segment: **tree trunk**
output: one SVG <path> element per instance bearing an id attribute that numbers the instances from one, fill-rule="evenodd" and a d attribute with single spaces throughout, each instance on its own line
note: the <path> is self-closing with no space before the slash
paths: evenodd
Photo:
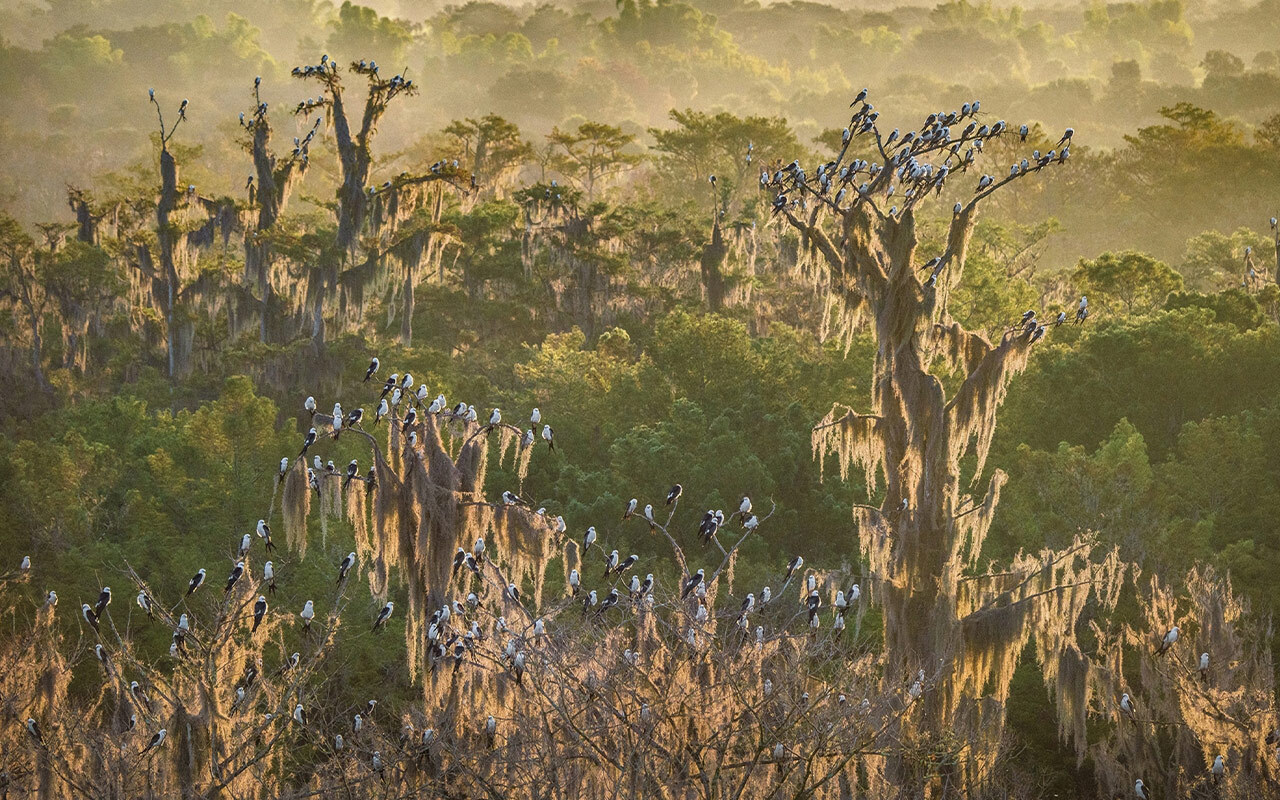
<path id="1" fill-rule="evenodd" d="M 700 261 L 702 281 L 706 294 L 709 311 L 720 312 L 724 306 L 725 283 L 722 269 L 727 257 L 727 248 L 724 242 L 720 224 L 717 219 L 713 224 L 712 238 L 704 247 Z"/>

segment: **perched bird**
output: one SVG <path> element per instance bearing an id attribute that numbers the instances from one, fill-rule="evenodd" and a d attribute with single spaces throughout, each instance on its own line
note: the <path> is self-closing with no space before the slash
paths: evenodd
<path id="1" fill-rule="evenodd" d="M 535 407 L 532 412 L 530 419 L 531 425 L 536 426 L 541 422 L 541 414 L 539 408 Z"/>
<path id="2" fill-rule="evenodd" d="M 292 718 L 295 722 L 304 727 L 306 726 L 306 714 L 302 703 L 296 704 L 292 714 Z"/>
<path id="3" fill-rule="evenodd" d="M 269 592 L 274 593 L 275 588 L 273 561 L 267 561 L 264 563 L 263 574 L 263 579 L 268 585 Z"/>
<path id="4" fill-rule="evenodd" d="M 350 483 L 356 476 L 358 472 L 358 463 L 356 459 L 352 459 L 347 466 L 346 471 L 345 478 L 342 486 L 344 490 L 347 488 Z"/>
<path id="5" fill-rule="evenodd" d="M 300 612 L 300 616 L 303 621 L 304 629 L 309 630 L 312 622 L 315 616 L 314 605 L 313 600 L 307 600 L 302 611 Z"/>
<path id="6" fill-rule="evenodd" d="M 1208 681 L 1210 657 L 1208 652 L 1205 652 L 1200 655 L 1198 672 L 1203 683 Z"/>
<path id="7" fill-rule="evenodd" d="M 497 426 L 501 423 L 501 411 L 496 407 L 492 409 L 488 422 L 487 429 L 490 430 Z"/>
<path id="8" fill-rule="evenodd" d="M 43 738 L 38 726 L 34 718 L 28 718 L 25 724 L 25 727 L 28 733 L 34 738 L 38 745 L 44 746 Z"/>
<path id="9" fill-rule="evenodd" d="M 597 538 L 597 532 L 593 525 L 587 529 L 583 542 L 583 551 L 587 550 L 593 544 L 594 544 Z"/>
<path id="10" fill-rule="evenodd" d="M 146 613 L 148 617 L 152 617 L 154 612 L 151 600 L 145 591 L 140 591 L 136 599 L 137 606 Z"/>
<path id="11" fill-rule="evenodd" d="M 1178 639 L 1180 632 L 1178 626 L 1175 625 L 1163 636 L 1159 646 L 1155 652 L 1157 656 L 1162 656 L 1175 644 Z"/>
<path id="12" fill-rule="evenodd" d="M 793 574 L 802 567 L 804 562 L 801 556 L 797 555 L 789 562 L 784 579 L 784 583 L 790 580 Z"/>
<path id="13" fill-rule="evenodd" d="M 22 558 L 19 569 L 23 572 L 27 572 L 30 571 L 32 564 L 31 557 L 28 555 Z"/>
<path id="14" fill-rule="evenodd" d="M 310 416 L 314 417 L 317 412 L 317 404 L 315 398 L 312 396 L 308 396 L 304 402 L 304 408 Z"/>
<path id="15" fill-rule="evenodd" d="M 1134 791 L 1135 797 L 1141 800 L 1149 800 L 1149 796 L 1146 790 L 1144 783 L 1140 778 L 1135 781 Z"/>
<path id="16" fill-rule="evenodd" d="M 167 736 L 167 729 L 161 728 L 152 736 L 148 743 L 144 748 L 142 752 L 144 754 L 153 750 L 161 746 L 164 742 Z"/>
<path id="17" fill-rule="evenodd" d="M 190 579 L 186 596 L 189 597 L 204 583 L 206 575 L 206 569 L 201 567 L 191 579 Z"/>
<path id="18" fill-rule="evenodd" d="M 605 568 L 603 577 L 607 578 L 610 574 L 617 566 L 620 560 L 619 551 L 615 549 L 605 558 Z"/>
<path id="19" fill-rule="evenodd" d="M 242 537 L 238 552 L 238 557 L 242 558 L 247 555 L 250 549 L 252 539 L 249 533 L 245 533 Z"/>
<path id="20" fill-rule="evenodd" d="M 253 622 L 251 632 L 256 632 L 266 614 L 268 606 L 267 600 L 265 596 L 260 595 L 254 605 Z"/>
<path id="21" fill-rule="evenodd" d="M 311 427 L 305 437 L 299 457 L 304 456 L 311 445 L 316 441 L 317 435 L 317 430 L 313 427 Z"/>
<path id="22" fill-rule="evenodd" d="M 552 428 L 549 424 L 544 424 L 541 433 L 541 437 L 548 445 L 549 450 L 554 451 L 555 447 L 554 442 L 554 432 Z"/>
<path id="23" fill-rule="evenodd" d="M 257 521 L 256 531 L 257 535 L 264 540 L 265 548 L 268 552 L 274 550 L 274 545 L 271 539 L 271 533 L 269 525 L 262 519 Z"/>
<path id="24" fill-rule="evenodd" d="M 379 359 L 377 357 L 373 357 L 367 370 L 363 382 L 368 382 L 377 371 L 380 365 Z"/>
<path id="25" fill-rule="evenodd" d="M 47 593 L 45 602 L 47 606 L 51 607 L 55 607 L 58 602 L 58 598 L 55 590 L 51 590 Z"/>
<path id="26" fill-rule="evenodd" d="M 580 572 L 576 569 L 572 569 L 568 579 L 568 584 L 570 589 L 571 597 L 576 597 L 580 588 Z"/>
<path id="27" fill-rule="evenodd" d="M 1120 709 L 1132 720 L 1136 718 L 1136 707 L 1132 699 L 1128 693 L 1123 693 L 1120 700 Z"/>
<path id="28" fill-rule="evenodd" d="M 391 616 L 394 609 L 394 602 L 388 601 L 380 611 L 375 620 L 372 627 L 372 631 L 377 631 L 383 627 Z"/>
<path id="29" fill-rule="evenodd" d="M 752 504 L 750 499 L 748 496 L 744 495 L 741 500 L 737 514 L 744 517 L 749 514 L 752 508 Z"/>
<path id="30" fill-rule="evenodd" d="M 243 561 L 237 562 L 227 579 L 224 591 L 226 593 L 230 593 L 243 574 L 245 569 Z M 246 533 L 246 538 L 249 536 Z"/>
<path id="31" fill-rule="evenodd" d="M 109 586 L 104 586 L 101 590 L 95 605 L 94 610 L 95 616 L 100 618 L 108 605 L 110 604 L 112 597 L 112 592 Z"/>
<path id="32" fill-rule="evenodd" d="M 345 579 L 351 569 L 355 564 L 356 560 L 356 553 L 350 552 L 343 560 L 340 564 L 337 583 L 342 583 Z"/>
<path id="33" fill-rule="evenodd" d="M 622 518 L 624 521 L 632 517 L 635 513 L 638 503 L 638 499 L 632 498 L 628 503 L 627 507 L 625 510 Z"/>
<path id="34" fill-rule="evenodd" d="M 1085 321 L 1089 313 L 1088 306 L 1087 296 L 1082 296 L 1079 303 L 1075 317 L 1075 323 L 1079 324 Z"/>
<path id="35" fill-rule="evenodd" d="M 705 574 L 703 569 L 699 568 L 685 583 L 681 593 L 681 598 L 684 599 L 692 592 L 696 590 L 703 582 L 705 578 Z"/>

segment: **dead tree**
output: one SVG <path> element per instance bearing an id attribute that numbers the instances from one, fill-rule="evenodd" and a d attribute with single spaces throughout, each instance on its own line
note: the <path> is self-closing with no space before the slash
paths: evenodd
<path id="1" fill-rule="evenodd" d="M 1006 476 L 997 469 L 981 498 L 968 495 L 960 473 L 972 469 L 974 482 L 982 478 L 998 410 L 1010 378 L 1025 367 L 1032 347 L 1047 331 L 1034 315 L 1012 321 L 997 344 L 963 328 L 948 314 L 948 296 L 961 280 L 978 207 L 995 192 L 1067 160 L 1069 136 L 1053 152 L 1032 154 L 997 175 L 974 176 L 986 140 L 1013 135 L 1004 122 L 981 123 L 978 102 L 929 116 L 920 130 L 884 137 L 863 92 L 835 157 L 807 172 L 798 162 L 770 167 L 760 175 L 761 188 L 772 195 L 774 212 L 799 233 L 822 290 L 830 296 L 832 320 L 845 337 L 865 323 L 877 342 L 869 414 L 838 406 L 813 430 L 816 456 L 836 455 L 843 477 L 853 465 L 862 469 L 870 491 L 884 478 L 882 504 L 854 508 L 861 550 L 873 580 L 871 588 L 884 609 L 885 684 L 896 685 L 919 673 L 938 676 L 921 715 L 903 723 L 904 740 L 928 740 L 951 730 L 971 743 L 955 767 L 934 768 L 892 755 L 882 772 L 888 785 L 916 792 L 932 787 L 960 794 L 988 776 L 1003 733 L 1004 703 L 1020 652 L 1033 632 L 1055 662 L 1060 652 L 1074 650 L 1074 622 L 1094 584 L 1115 582 L 1115 570 L 1089 560 L 1090 545 L 1082 540 L 1066 551 L 1023 558 L 1008 572 L 965 576 L 976 565 Z M 942 252 L 921 255 L 917 250 L 916 216 L 927 201 L 963 179 L 966 185 L 952 208 L 948 237 Z M 852 157 L 854 144 L 866 146 L 874 161 Z M 943 376 L 954 376 L 952 396 L 944 389 Z"/>
<path id="2" fill-rule="evenodd" d="M 371 146 L 377 123 L 396 96 L 417 94 L 417 87 L 400 73 L 388 79 L 382 78 L 376 63 L 362 60 L 351 64 L 350 70 L 367 78 L 368 90 L 359 127 L 354 129 L 348 118 L 344 103 L 342 78 L 338 65 L 325 54 L 319 64 L 295 67 L 291 73 L 301 80 L 316 80 L 328 94 L 298 104 L 296 112 L 305 116 L 328 106 L 337 147 L 342 179 L 337 192 L 337 248 L 350 260 L 354 259 L 358 242 L 368 212 L 369 174 L 373 156 Z M 327 293 L 337 287 L 339 264 L 320 265 L 314 271 L 308 293 L 313 308 L 313 340 L 320 346 L 324 341 L 324 305 Z"/>
<path id="3" fill-rule="evenodd" d="M 181 197 L 178 186 L 178 165 L 167 145 L 185 117 L 187 100 L 182 101 L 177 117 L 172 126 L 166 130 L 162 110 L 152 90 L 150 100 L 156 109 L 159 126 L 161 187 L 156 206 L 157 236 L 160 249 L 159 275 L 163 286 L 162 306 L 166 330 L 166 348 L 169 377 L 175 377 L 177 369 L 175 350 L 175 308 L 180 288 L 176 264 L 175 247 L 180 234 L 177 224 L 172 218 Z"/>
<path id="4" fill-rule="evenodd" d="M 269 106 L 260 97 L 260 78 L 255 78 L 253 93 L 255 104 L 252 113 L 241 116 L 241 125 L 251 136 L 245 144 L 253 159 L 254 171 L 246 185 L 249 208 L 257 207 L 257 218 L 252 227 L 246 224 L 245 243 L 245 279 L 256 288 L 261 309 L 260 342 L 268 341 L 268 324 L 273 287 L 271 278 L 273 255 L 271 245 L 271 235 L 278 219 L 287 205 L 293 186 L 303 178 L 309 163 L 309 147 L 323 119 L 318 115 L 306 137 L 295 140 L 291 153 L 280 159 L 271 149 L 272 130 L 268 113 Z"/>

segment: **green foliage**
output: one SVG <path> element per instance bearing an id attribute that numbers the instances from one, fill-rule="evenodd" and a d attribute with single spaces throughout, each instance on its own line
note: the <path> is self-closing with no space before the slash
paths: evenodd
<path id="1" fill-rule="evenodd" d="M 1131 251 L 1124 251 L 1119 253 L 1105 253 L 1094 260 L 1082 260 L 1072 274 L 1073 283 L 1086 295 L 1092 295 L 1096 304 L 1109 311 L 1129 314 L 1150 312 L 1162 306 L 1170 293 L 1182 287 L 1182 277 L 1165 264 L 1142 253 Z"/>

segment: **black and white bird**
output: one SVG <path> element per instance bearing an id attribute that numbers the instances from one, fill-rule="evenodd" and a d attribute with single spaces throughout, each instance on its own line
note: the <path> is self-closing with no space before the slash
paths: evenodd
<path id="1" fill-rule="evenodd" d="M 619 563 L 620 558 L 619 551 L 615 549 L 609 555 L 605 557 L 605 568 L 603 577 L 607 578 L 612 573 Z"/>
<path id="2" fill-rule="evenodd" d="M 1027 124 L 1022 124 L 1019 131 L 1020 141 L 1025 142 L 1027 137 L 1029 133 L 1029 128 Z"/>
<path id="3" fill-rule="evenodd" d="M 548 424 L 544 424 L 541 433 L 541 439 L 547 443 L 549 450 L 554 451 L 555 447 L 554 442 L 554 429 Z"/>
<path id="4" fill-rule="evenodd" d="M 304 607 L 300 613 L 300 617 L 303 622 L 304 629 L 309 630 L 312 622 L 315 616 L 314 603 L 312 600 L 307 600 L 304 605 Z"/>
<path id="5" fill-rule="evenodd" d="M 274 545 L 271 539 L 271 533 L 270 528 L 264 519 L 259 519 L 257 523 L 256 530 L 258 537 L 264 540 L 265 548 L 269 553 L 274 549 Z"/>
<path id="6" fill-rule="evenodd" d="M 143 755 L 163 745 L 167 735 L 167 729 L 161 728 L 153 735 L 142 751 Z"/>
<path id="7" fill-rule="evenodd" d="M 568 582 L 571 597 L 576 597 L 580 588 L 580 573 L 576 568 L 571 570 L 568 578 Z"/>
<path id="8" fill-rule="evenodd" d="M 56 606 L 58 602 L 56 591 L 50 590 L 46 596 L 45 604 L 51 608 Z"/>
<path id="9" fill-rule="evenodd" d="M 151 709 L 151 705 L 150 701 L 141 685 L 138 681 L 135 680 L 130 682 L 129 688 L 131 696 L 149 710 Z"/>
<path id="10" fill-rule="evenodd" d="M 1134 786 L 1134 796 L 1140 800 L 1149 800 L 1149 796 L 1146 790 L 1143 780 L 1137 779 Z"/>
<path id="11" fill-rule="evenodd" d="M 1075 323 L 1083 323 L 1089 314 L 1087 296 L 1082 296 L 1079 302 L 1075 318 Z"/>
<path id="12" fill-rule="evenodd" d="M 594 526 L 590 526 L 585 533 L 583 543 L 583 547 L 584 553 L 597 539 L 597 533 Z"/>
<path id="13" fill-rule="evenodd" d="M 96 630 L 98 631 L 99 623 L 97 614 L 94 612 L 93 607 L 86 603 L 82 605 L 82 617 L 88 624 Z"/>
<path id="14" fill-rule="evenodd" d="M 741 500 L 737 515 L 744 517 L 749 514 L 752 508 L 752 504 L 750 499 L 748 496 L 744 495 Z"/>
<path id="15" fill-rule="evenodd" d="M 1176 625 L 1169 629 L 1163 637 L 1156 651 L 1156 656 L 1162 656 L 1175 644 L 1178 639 L 1180 631 Z"/>
<path id="16" fill-rule="evenodd" d="M 540 409 L 536 407 L 532 411 L 530 419 L 531 425 L 536 427 L 541 421 L 541 416 Z"/>
<path id="17" fill-rule="evenodd" d="M 401 429 L 402 433 L 406 432 L 416 424 L 416 419 L 417 413 L 415 408 L 409 408 L 402 423 Z"/>
<path id="18" fill-rule="evenodd" d="M 392 615 L 394 608 L 394 602 L 388 601 L 380 611 L 375 620 L 372 627 L 372 631 L 377 631 L 383 627 Z"/>
<path id="19" fill-rule="evenodd" d="M 263 579 L 268 585 L 268 589 L 270 593 L 275 593 L 275 588 L 274 571 L 273 562 L 269 560 L 264 563 L 263 572 Z"/>
<path id="20" fill-rule="evenodd" d="M 309 448 L 316 441 L 317 435 L 317 430 L 313 427 L 311 427 L 305 437 L 299 456 L 300 457 L 304 456 Z"/>
<path id="21" fill-rule="evenodd" d="M 804 561 L 801 556 L 797 555 L 788 563 L 787 570 L 784 579 L 784 583 L 790 580 L 794 573 L 803 566 Z"/>
<path id="22" fill-rule="evenodd" d="M 292 718 L 296 723 L 305 727 L 307 723 L 305 710 L 302 703 L 296 704 L 292 714 Z"/>
<path id="23" fill-rule="evenodd" d="M 336 440 L 339 438 L 345 419 L 340 403 L 335 402 L 331 415 L 332 421 L 333 438 Z"/>
<path id="24" fill-rule="evenodd" d="M 1074 134 L 1074 129 L 1069 126 L 1055 146 L 1055 148 L 1062 146 L 1062 145 L 1070 142 Z"/>
<path id="25" fill-rule="evenodd" d="M 619 594 L 616 589 L 612 589 L 601 604 L 597 613 L 602 614 L 609 609 L 617 605 L 619 601 Z"/>
<path id="26" fill-rule="evenodd" d="M 260 595 L 254 605 L 253 622 L 251 632 L 256 632 L 264 618 L 268 608 L 267 600 L 265 596 Z"/>
<path id="27" fill-rule="evenodd" d="M 705 574 L 703 569 L 699 568 L 690 578 L 686 580 L 681 593 L 681 599 L 687 598 L 689 594 L 695 591 L 703 582 L 705 578 Z"/>
<path id="28" fill-rule="evenodd" d="M 235 585 L 243 575 L 245 567 L 243 561 L 237 562 L 227 579 L 224 592 L 227 593 L 231 592 Z"/>
<path id="29" fill-rule="evenodd" d="M 252 538 L 250 534 L 246 533 L 242 536 L 238 551 L 238 558 L 244 558 L 249 552 L 251 544 Z"/>
<path id="30" fill-rule="evenodd" d="M 615 572 L 620 575 L 633 566 L 638 560 L 638 555 L 634 554 L 631 554 L 621 561 L 616 568 Z"/>
<path id="31" fill-rule="evenodd" d="M 283 479 L 289 468 L 290 460 L 287 456 L 281 458 L 278 473 L 277 480 Z"/>
<path id="32" fill-rule="evenodd" d="M 1136 707 L 1132 699 L 1128 693 L 1123 693 L 1120 700 L 1120 708 L 1130 720 L 1134 720 L 1136 716 Z"/>
<path id="33" fill-rule="evenodd" d="M 1225 772 L 1225 757 L 1221 754 L 1217 754 L 1214 759 L 1210 770 L 1214 783 L 1220 782 Z"/>
<path id="34" fill-rule="evenodd" d="M 650 572 L 640 584 L 638 589 L 635 593 L 635 599 L 638 601 L 647 596 L 653 587 L 654 577 Z"/>
<path id="35" fill-rule="evenodd" d="M 107 607 L 110 603 L 112 598 L 112 592 L 109 586 L 104 586 L 101 590 L 96 602 L 94 609 L 95 615 L 100 618 Z"/>
<path id="36" fill-rule="evenodd" d="M 345 490 L 358 473 L 358 463 L 356 459 L 352 459 L 347 466 L 345 476 L 342 487 Z"/>
<path id="37" fill-rule="evenodd" d="M 154 612 L 153 606 L 151 600 L 145 590 L 144 591 L 140 591 L 136 598 L 136 605 L 146 613 L 148 617 L 152 617 Z"/>
<path id="38" fill-rule="evenodd" d="M 186 594 L 189 598 L 204 583 L 206 576 L 206 568 L 200 568 L 190 580 Z"/>
<path id="39" fill-rule="evenodd" d="M 1200 655 L 1198 671 L 1202 682 L 1208 682 L 1210 658 L 1208 652 L 1204 652 Z"/>
<path id="40" fill-rule="evenodd" d="M 304 402 L 304 408 L 312 418 L 317 412 L 317 404 L 315 398 L 312 396 L 308 396 Z"/>
<path id="41" fill-rule="evenodd" d="M 356 559 L 356 553 L 350 552 L 343 560 L 340 564 L 337 582 L 339 584 L 343 582 L 351 569 L 355 565 Z"/>
<path id="42" fill-rule="evenodd" d="M 628 503 L 622 518 L 624 521 L 634 516 L 638 503 L 638 498 L 632 498 Z"/>
<path id="43" fill-rule="evenodd" d="M 25 724 L 25 727 L 27 731 L 33 738 L 39 746 L 44 746 L 43 738 L 39 728 L 34 718 L 28 718 Z"/>
<path id="44" fill-rule="evenodd" d="M 821 603 L 819 592 L 815 589 L 810 592 L 806 602 L 810 622 L 812 623 L 817 616 Z"/>
<path id="45" fill-rule="evenodd" d="M 363 382 L 368 382 L 378 370 L 380 365 L 379 359 L 377 357 L 373 357 L 367 370 Z"/>
<path id="46" fill-rule="evenodd" d="M 492 409 L 486 429 L 491 430 L 501 424 L 501 414 L 500 409 L 496 407 Z"/>

